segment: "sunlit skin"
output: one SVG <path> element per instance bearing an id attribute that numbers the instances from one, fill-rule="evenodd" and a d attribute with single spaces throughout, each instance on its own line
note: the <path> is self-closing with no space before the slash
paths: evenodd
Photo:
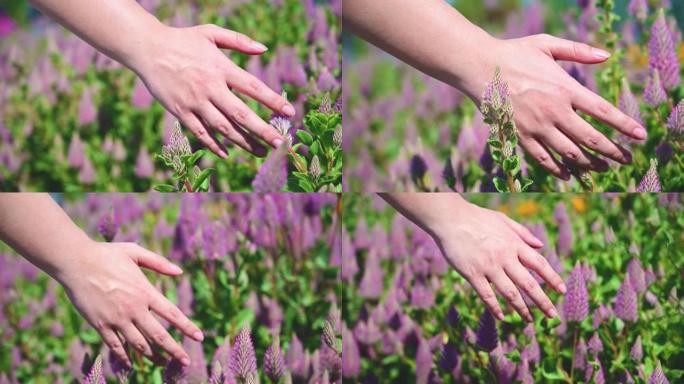
<path id="1" fill-rule="evenodd" d="M 163 318 L 185 335 L 199 341 L 203 340 L 203 333 L 184 314 L 148 281 L 140 268 L 145 268 L 163 275 L 178 276 L 183 271 L 163 257 L 134 243 L 102 243 L 90 239 L 47 194 L 0 194 L 0 239 L 8 244 L 24 257 L 63 285 L 71 301 L 84 318 L 99 332 L 103 341 L 120 361 L 130 367 L 131 361 L 124 346 L 124 342 L 157 363 L 164 365 L 166 358 L 159 352 L 163 351 L 186 366 L 190 363 L 189 355 L 171 336 L 155 316 Z"/>
<path id="2" fill-rule="evenodd" d="M 235 92 L 250 97 L 275 112 L 290 117 L 295 115 L 294 107 L 283 97 L 275 92 L 257 78 L 237 66 L 220 49 L 226 49 L 250 55 L 258 55 L 267 51 L 267 47 L 240 33 L 211 25 L 177 28 L 167 26 L 145 11 L 135 0 L 29 0 L 35 6 L 105 54 L 134 71 L 143 81 L 153 96 L 208 148 L 222 158 L 227 158 L 227 150 L 218 136 L 223 137 L 257 156 L 264 156 L 267 151 L 263 143 L 275 148 L 283 142 L 283 137 L 271 126 L 264 121 L 237 96 Z"/>
<path id="3" fill-rule="evenodd" d="M 431 235 L 452 267 L 468 281 L 493 314 L 500 320 L 504 320 L 504 315 L 491 284 L 503 296 L 510 306 L 518 312 L 522 318 L 529 322 L 533 320 L 532 314 L 522 297 L 521 292 L 526 293 L 548 318 L 557 317 L 557 311 L 552 302 L 529 271 L 534 271 L 557 292 L 565 293 L 566 287 L 561 278 L 538 251 L 544 245 L 529 230 L 500 212 L 482 208 L 468 202 L 459 195 L 454 193 L 427 194 L 423 193 L 382 193 L 382 197 L 406 217 Z"/>
<path id="4" fill-rule="evenodd" d="M 570 178 L 570 170 L 564 163 L 596 171 L 608 171 L 606 158 L 625 164 L 632 162 L 630 152 L 609 139 L 579 116 L 576 111 L 581 111 L 612 127 L 629 138 L 640 141 L 646 139 L 646 131 L 641 125 L 608 102 L 583 86 L 562 69 L 556 60 L 570 61 L 585 64 L 598 64 L 608 60 L 610 53 L 594 47 L 546 35 L 538 35 L 508 40 L 497 39 L 470 22 L 450 5 L 442 0 L 430 0 L 418 2 L 410 0 L 347 0 L 342 3 L 345 28 L 420 70 L 457 88 L 478 104 L 487 81 L 492 78 L 497 66 L 501 68 L 503 78 L 510 86 L 515 122 L 519 131 L 520 144 L 532 158 L 554 175 L 565 180 Z"/>

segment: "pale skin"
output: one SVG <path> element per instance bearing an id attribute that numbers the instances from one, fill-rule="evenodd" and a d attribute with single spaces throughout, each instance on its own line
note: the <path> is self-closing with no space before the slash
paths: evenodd
<path id="1" fill-rule="evenodd" d="M 383 193 L 379 195 L 406 217 L 431 235 L 452 267 L 468 281 L 495 317 L 503 321 L 504 315 L 492 285 L 507 302 L 525 320 L 529 322 L 533 321 L 533 315 L 523 299 L 521 293 L 526 293 L 543 313 L 550 318 L 557 317 L 557 311 L 551 301 L 529 271 L 534 271 L 557 292 L 566 293 L 566 287 L 561 278 L 538 251 L 544 245 L 529 230 L 500 212 L 482 208 L 468 202 L 458 194 L 452 193 L 429 194 L 419 193 Z"/>
<path id="2" fill-rule="evenodd" d="M 134 71 L 143 81 L 153 96 L 208 148 L 222 158 L 227 158 L 227 150 L 218 136 L 223 137 L 257 156 L 264 156 L 267 151 L 262 142 L 277 148 L 284 138 L 237 97 L 236 92 L 251 98 L 277 113 L 290 117 L 295 115 L 294 106 L 255 77 L 234 64 L 220 49 L 226 49 L 250 55 L 260 55 L 268 48 L 240 33 L 211 25 L 177 28 L 167 26 L 145 11 L 135 0 L 29 0 L 32 4 L 108 56 Z"/>
<path id="3" fill-rule="evenodd" d="M 0 238 L 28 260 L 63 285 L 72 303 L 85 319 L 99 332 L 103 341 L 121 362 L 131 368 L 131 361 L 124 346 L 124 342 L 157 363 L 164 363 L 164 358 L 158 351 L 165 351 L 169 356 L 185 365 L 190 363 L 189 355 L 173 338 L 155 316 L 163 318 L 185 335 L 197 341 L 203 341 L 203 332 L 147 280 L 141 267 L 168 276 L 179 276 L 183 271 L 163 257 L 134 243 L 102 243 L 90 239 L 47 194 L 22 193 L 18 194 L 0 194 Z"/>
<path id="4" fill-rule="evenodd" d="M 515 121 L 519 132 L 519 143 L 533 159 L 555 176 L 568 180 L 571 174 L 567 164 L 595 171 L 608 171 L 607 158 L 626 165 L 632 161 L 630 152 L 609 139 L 578 115 L 579 110 L 610 126 L 631 139 L 646 140 L 646 130 L 637 122 L 583 86 L 562 69 L 556 60 L 570 61 L 585 64 L 598 64 L 606 61 L 611 53 L 591 46 L 546 35 L 538 35 L 508 40 L 497 39 L 470 22 L 451 6 L 442 0 L 429 0 L 418 2 L 411 0 L 345 0 L 342 5 L 345 27 L 375 45 L 420 70 L 457 88 L 479 105 L 485 85 L 492 78 L 497 66 L 501 68 L 503 78 L 510 86 Z"/>

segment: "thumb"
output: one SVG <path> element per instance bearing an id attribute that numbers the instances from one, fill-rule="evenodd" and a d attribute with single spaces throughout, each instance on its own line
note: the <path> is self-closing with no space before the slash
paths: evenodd
<path id="1" fill-rule="evenodd" d="M 592 64 L 601 63 L 607 60 L 611 55 L 609 52 L 586 44 L 563 39 L 548 35 L 538 35 L 542 46 L 548 50 L 554 59 L 559 60 L 576 62 L 586 64 Z"/>
<path id="2" fill-rule="evenodd" d="M 244 34 L 219 27 L 215 25 L 205 25 L 201 27 L 206 36 L 212 39 L 219 48 L 229 49 L 241 52 L 247 54 L 263 54 L 268 48 L 264 45 L 253 40 Z"/>
<path id="3" fill-rule="evenodd" d="M 174 264 L 164 257 L 155 253 L 136 244 L 135 247 L 133 256 L 138 265 L 145 268 L 155 271 L 159 273 L 171 276 L 176 276 L 182 274 L 183 272 L 181 268 Z"/>

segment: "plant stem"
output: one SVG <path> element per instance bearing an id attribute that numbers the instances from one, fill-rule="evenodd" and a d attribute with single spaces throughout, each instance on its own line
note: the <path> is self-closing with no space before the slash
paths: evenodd
<path id="1" fill-rule="evenodd" d="M 192 187 L 188 180 L 186 180 L 188 179 L 184 180 L 184 185 L 188 193 L 189 192 L 193 192 Z"/>
<path id="2" fill-rule="evenodd" d="M 573 351 L 571 359 L 571 361 L 570 382 L 572 383 L 574 379 L 574 375 L 575 361 L 574 362 L 579 333 L 578 331 L 579 331 L 577 326 L 573 326 L 574 330 L 573 345 Z"/>
<path id="3" fill-rule="evenodd" d="M 513 176 L 510 172 L 504 172 L 506 173 L 506 177 L 507 183 L 509 190 L 510 193 L 515 192 L 515 182 Z M 499 139 L 502 144 L 502 149 L 501 153 L 503 154 L 503 147 L 505 147 L 506 142 L 502 127 L 499 127 L 498 131 Z M 500 165 L 503 171 L 503 161 Z"/>

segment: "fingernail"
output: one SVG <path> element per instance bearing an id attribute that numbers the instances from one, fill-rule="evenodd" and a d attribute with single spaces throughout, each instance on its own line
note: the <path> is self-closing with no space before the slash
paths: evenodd
<path id="1" fill-rule="evenodd" d="M 504 320 L 504 316 L 502 312 L 497 312 L 496 316 L 497 316 L 498 319 L 502 321 Z"/>
<path id="2" fill-rule="evenodd" d="M 181 362 L 181 364 L 185 366 L 189 366 L 190 365 L 190 361 L 189 358 L 183 357 L 185 358 L 182 358 L 180 362 Z"/>
<path id="3" fill-rule="evenodd" d="M 253 49 L 264 51 L 268 49 L 265 45 L 255 41 L 251 41 L 253 42 L 250 44 Z"/>
<path id="4" fill-rule="evenodd" d="M 561 175 L 561 178 L 566 181 L 569 181 L 571 176 L 571 174 L 569 172 L 565 171 L 563 171 Z"/>
<path id="5" fill-rule="evenodd" d="M 196 331 L 192 336 L 195 340 L 200 341 L 204 340 L 203 339 L 203 335 L 200 331 Z"/>
<path id="6" fill-rule="evenodd" d="M 274 141 L 273 139 L 273 144 L 276 148 L 281 146 L 283 144 L 283 140 L 279 139 L 275 139 Z"/>
<path id="7" fill-rule="evenodd" d="M 548 313 L 549 317 L 551 317 L 552 318 L 557 316 L 557 312 L 555 308 L 551 308 L 553 309 L 550 309 Z"/>
<path id="8" fill-rule="evenodd" d="M 646 130 L 640 127 L 635 129 L 634 129 L 633 133 L 634 137 L 640 140 L 642 140 L 646 139 L 647 135 Z"/>
<path id="9" fill-rule="evenodd" d="M 290 117 L 294 116 L 295 114 L 296 113 L 294 108 L 290 105 L 285 105 L 287 106 L 283 107 L 282 112 L 286 115 Z"/>
<path id="10" fill-rule="evenodd" d="M 566 294 L 567 289 L 566 285 L 563 283 L 562 282 L 559 286 L 560 292 L 564 294 L 565 292 Z"/>
<path id="11" fill-rule="evenodd" d="M 178 266 L 174 264 L 170 263 L 169 264 L 169 270 L 173 273 L 178 274 L 182 274 L 183 272 L 183 270 Z"/>
<path id="12" fill-rule="evenodd" d="M 592 48 L 592 51 L 595 57 L 602 59 L 606 59 L 610 57 L 611 55 L 610 53 L 604 50 L 597 48 Z"/>
<path id="13" fill-rule="evenodd" d="M 227 159 L 228 155 L 224 150 L 219 150 L 219 156 L 223 159 Z"/>

